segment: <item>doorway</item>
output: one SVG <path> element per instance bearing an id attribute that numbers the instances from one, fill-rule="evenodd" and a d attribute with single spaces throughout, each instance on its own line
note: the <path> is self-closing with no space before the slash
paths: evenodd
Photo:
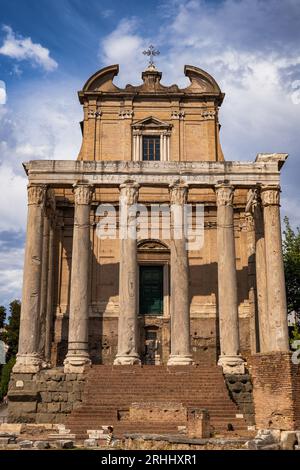
<path id="1" fill-rule="evenodd" d="M 159 316 L 163 315 L 163 266 L 153 265 L 149 265 L 147 266 L 140 266 L 140 273 L 139 280 L 140 278 L 139 295 L 139 315 L 150 315 Z"/>

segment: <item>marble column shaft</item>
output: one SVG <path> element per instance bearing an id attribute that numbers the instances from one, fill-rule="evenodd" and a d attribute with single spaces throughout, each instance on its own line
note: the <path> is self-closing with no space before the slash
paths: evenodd
<path id="1" fill-rule="evenodd" d="M 233 202 L 234 188 L 226 184 L 221 184 L 216 186 L 217 204 L 217 240 L 218 262 L 218 295 L 219 317 L 220 339 L 221 353 L 219 359 L 218 364 L 222 366 L 225 373 L 244 373 L 244 362 L 240 355 L 239 330 L 236 263 L 233 217 Z"/>
<path id="2" fill-rule="evenodd" d="M 253 208 L 253 212 L 255 227 L 255 235 L 256 239 L 255 244 L 255 255 L 256 277 L 257 306 L 258 312 L 259 336 L 259 351 L 262 353 L 269 351 L 270 334 L 269 333 L 268 310 L 267 305 L 267 290 L 266 259 L 265 246 L 264 229 L 262 208 L 260 198 L 255 204 Z"/>
<path id="3" fill-rule="evenodd" d="M 88 292 L 90 253 L 90 207 L 92 195 L 92 187 L 87 184 L 78 183 L 74 188 L 75 209 L 74 216 L 73 246 L 72 251 L 71 285 L 70 298 L 69 332 L 68 343 L 68 352 L 64 364 L 66 372 L 75 372 L 82 373 L 91 362 L 89 357 L 88 346 L 89 301 L 88 296 Z"/>
<path id="4" fill-rule="evenodd" d="M 23 287 L 20 326 L 19 345 L 16 363 L 14 367 L 14 372 L 27 373 L 36 373 L 41 367 L 42 362 L 39 353 L 39 335 L 40 303 L 42 247 L 43 241 L 43 218 L 46 190 L 46 185 L 39 185 L 29 184 L 28 189 L 28 204 L 27 231 L 25 253 L 25 259 L 23 277 Z"/>
<path id="5" fill-rule="evenodd" d="M 40 331 L 39 338 L 39 351 L 40 357 L 44 359 L 45 347 L 46 319 L 47 299 L 48 280 L 48 276 L 49 248 L 49 238 L 50 226 L 49 215 L 46 209 L 43 219 L 43 226 L 42 259 L 41 276 L 40 309 L 39 327 Z"/>
<path id="6" fill-rule="evenodd" d="M 47 296 L 46 314 L 45 335 L 45 360 L 49 367 L 51 364 L 51 350 L 53 330 L 53 321 L 54 323 L 53 314 L 53 294 L 54 258 L 54 239 L 55 225 L 56 219 L 53 213 L 50 219 L 49 242 L 48 265 L 48 273 Z"/>
<path id="7" fill-rule="evenodd" d="M 289 351 L 289 345 L 287 319 L 287 309 L 285 283 L 282 247 L 280 215 L 280 186 L 263 186 L 261 189 L 261 196 L 263 207 L 266 263 L 267 283 L 267 302 L 270 342 L 269 347 L 270 351 Z"/>
<path id="8" fill-rule="evenodd" d="M 127 365 L 140 364 L 137 345 L 137 331 L 138 327 L 137 320 L 137 250 L 135 220 L 135 213 L 130 213 L 130 207 L 138 202 L 138 191 L 139 185 L 133 182 L 126 182 L 120 185 L 120 210 L 119 214 L 120 226 L 120 259 L 119 282 L 119 308 L 118 331 L 118 349 L 114 364 L 117 365 Z"/>
<path id="9" fill-rule="evenodd" d="M 192 356 L 190 350 L 190 310 L 189 287 L 189 267 L 185 233 L 184 232 L 184 206 L 187 202 L 188 186 L 183 183 L 176 183 L 170 186 L 171 218 L 171 227 L 172 231 L 171 240 L 171 353 L 168 361 L 168 365 L 188 365 L 192 364 Z"/>

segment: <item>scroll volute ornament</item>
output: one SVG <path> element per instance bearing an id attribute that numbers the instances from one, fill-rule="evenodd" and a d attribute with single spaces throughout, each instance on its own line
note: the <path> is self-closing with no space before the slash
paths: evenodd
<path id="1" fill-rule="evenodd" d="M 27 188 L 28 196 L 28 205 L 39 205 L 43 206 L 45 202 L 47 185 L 39 185 L 29 184 Z"/>
<path id="2" fill-rule="evenodd" d="M 188 191 L 188 185 L 183 182 L 177 182 L 173 184 L 172 183 L 169 187 L 170 197 L 170 203 L 176 205 L 182 205 L 187 203 Z"/>
<path id="3" fill-rule="evenodd" d="M 279 185 L 277 186 L 262 186 L 261 191 L 261 196 L 262 204 L 264 207 L 272 205 L 280 205 L 280 187 Z"/>
<path id="4" fill-rule="evenodd" d="M 80 205 L 88 205 L 90 204 L 92 199 L 92 195 L 94 190 L 93 186 L 86 184 L 76 184 L 73 189 L 74 191 L 75 200 L 75 204 Z"/>
<path id="5" fill-rule="evenodd" d="M 230 185 L 220 184 L 222 185 L 216 185 L 215 189 L 217 198 L 217 206 L 232 206 L 233 204 L 234 191 L 234 187 Z"/>

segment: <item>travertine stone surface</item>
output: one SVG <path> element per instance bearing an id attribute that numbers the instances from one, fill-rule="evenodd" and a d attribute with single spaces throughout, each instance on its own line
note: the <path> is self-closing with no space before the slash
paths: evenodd
<path id="1" fill-rule="evenodd" d="M 184 211 L 184 205 L 187 201 L 188 186 L 180 182 L 170 186 L 171 220 L 171 296 L 171 353 L 168 361 L 168 365 L 189 365 L 193 362 L 190 350 L 190 329 L 189 306 L 189 268 L 185 234 L 183 229 Z"/>
<path id="2" fill-rule="evenodd" d="M 233 202 L 234 188 L 226 184 L 221 184 L 216 186 L 217 208 L 217 240 L 218 262 L 218 291 L 219 313 L 220 338 L 221 353 L 219 359 L 218 364 L 222 366 L 224 373 L 244 373 L 244 361 L 240 355 L 239 334 L 238 308 L 237 297 L 237 284 L 235 254 L 235 246 L 233 226 Z"/>
<path id="3" fill-rule="evenodd" d="M 23 281 L 22 307 L 21 312 L 20 326 L 19 345 L 16 363 L 14 367 L 15 372 L 33 373 L 38 371 L 41 366 L 41 359 L 39 353 L 39 325 L 41 282 L 41 267 L 43 232 L 43 213 L 45 201 L 46 189 L 46 185 L 36 185 L 30 184 L 28 187 L 28 207 L 27 232 Z"/>
<path id="4" fill-rule="evenodd" d="M 88 308 L 89 304 L 88 293 L 89 266 L 90 254 L 90 206 L 92 194 L 92 189 L 89 185 L 78 183 L 74 188 L 75 206 L 73 239 L 72 260 L 71 283 L 70 311 L 69 326 L 68 351 L 64 364 L 65 368 L 65 372 L 72 372 L 79 373 L 84 371 L 85 367 L 91 364 L 88 351 Z"/>
<path id="5" fill-rule="evenodd" d="M 116 365 L 126 365 L 139 364 L 140 361 L 137 349 L 138 340 L 137 333 L 137 253 L 135 224 L 131 225 L 134 217 L 129 213 L 129 206 L 137 203 L 139 185 L 133 182 L 128 182 L 120 185 L 120 231 L 122 232 L 120 242 L 120 261 L 119 284 L 119 302 L 118 339 L 118 351 L 114 363 Z"/>
<path id="6" fill-rule="evenodd" d="M 267 298 L 270 342 L 269 345 L 269 351 L 289 351 L 289 346 L 287 320 L 287 310 L 285 284 L 282 250 L 281 228 L 280 221 L 280 186 L 263 186 L 261 190 L 261 196 L 264 209 L 264 227 L 265 239 L 266 261 L 267 283 Z"/>

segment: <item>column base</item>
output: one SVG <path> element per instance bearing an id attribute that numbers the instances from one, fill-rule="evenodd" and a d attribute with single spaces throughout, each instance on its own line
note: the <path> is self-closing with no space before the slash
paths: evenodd
<path id="1" fill-rule="evenodd" d="M 243 358 L 239 355 L 219 355 L 218 365 L 222 367 L 224 375 L 225 374 L 244 374 L 245 372 L 245 362 Z"/>
<path id="2" fill-rule="evenodd" d="M 138 355 L 137 354 L 135 355 L 117 355 L 115 359 L 113 364 L 116 365 L 141 365 L 141 361 Z"/>
<path id="3" fill-rule="evenodd" d="M 17 354 L 16 362 L 13 368 L 13 372 L 16 373 L 36 373 L 40 371 L 42 367 L 42 360 L 38 354 L 36 353 L 21 354 Z"/>
<path id="4" fill-rule="evenodd" d="M 167 366 L 190 365 L 194 364 L 193 363 L 192 355 L 170 355 L 167 364 Z"/>
<path id="5" fill-rule="evenodd" d="M 79 373 L 77 374 L 83 373 L 88 369 L 91 367 L 91 361 L 88 356 L 82 355 L 77 355 L 69 354 L 71 355 L 67 355 L 65 360 L 64 361 L 64 372 L 67 373 Z"/>

